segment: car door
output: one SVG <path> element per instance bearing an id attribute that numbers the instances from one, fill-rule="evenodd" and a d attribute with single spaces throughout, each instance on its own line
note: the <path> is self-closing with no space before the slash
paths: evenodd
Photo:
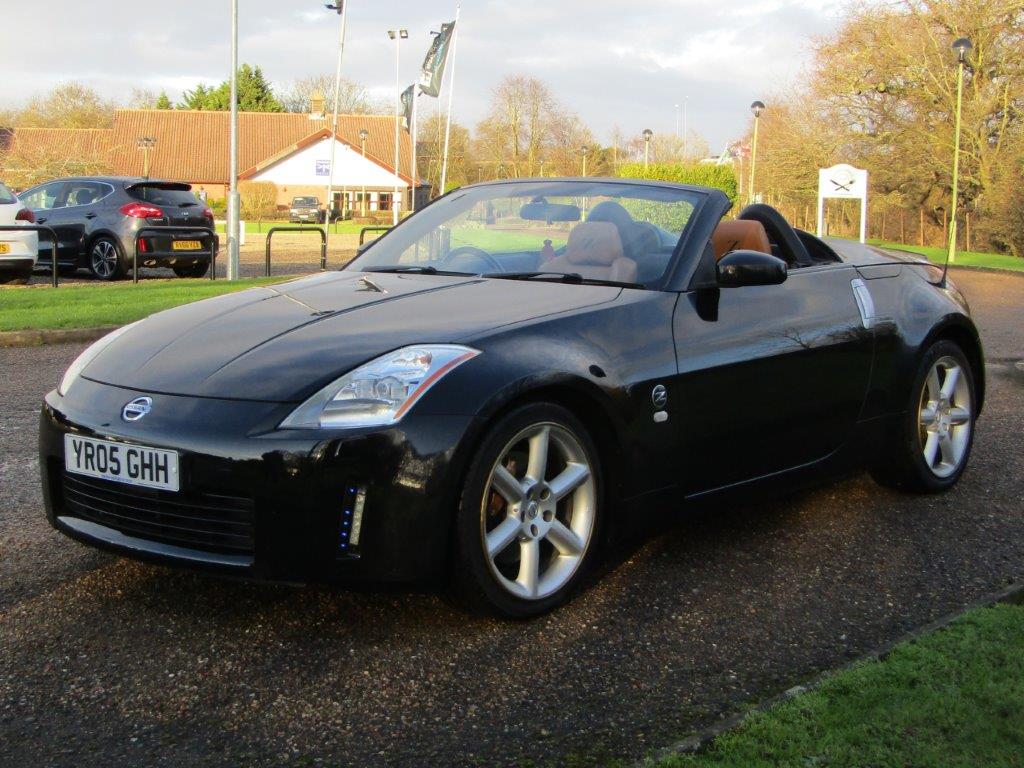
<path id="1" fill-rule="evenodd" d="M 63 195 L 63 206 L 52 211 L 51 220 L 57 223 L 54 226 L 60 237 L 62 251 L 67 253 L 69 258 L 75 258 L 84 253 L 87 236 L 91 232 L 100 212 L 100 201 L 114 190 L 111 186 L 101 182 L 86 180 L 70 180 L 66 185 Z"/>
<path id="2" fill-rule="evenodd" d="M 871 372 L 873 340 L 860 314 L 851 283 L 858 275 L 852 267 L 840 264 L 793 269 L 781 285 L 705 289 L 680 295 L 673 322 L 684 414 L 679 420 L 687 492 L 698 493 L 808 464 L 831 454 L 849 437 L 860 414 Z"/>
<path id="3" fill-rule="evenodd" d="M 37 224 L 52 227 L 58 238 L 58 260 L 67 261 L 77 258 L 77 250 L 74 246 L 73 239 L 65 229 L 65 222 L 61 212 L 65 199 L 66 182 L 57 181 L 47 183 L 31 189 L 18 198 L 33 211 Z M 39 244 L 41 260 L 45 261 L 49 255 L 50 239 L 48 235 L 40 233 Z"/>

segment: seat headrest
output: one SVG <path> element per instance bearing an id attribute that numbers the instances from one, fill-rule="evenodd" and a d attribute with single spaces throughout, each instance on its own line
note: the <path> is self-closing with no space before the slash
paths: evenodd
<path id="1" fill-rule="evenodd" d="M 577 225 L 570 231 L 564 256 L 571 264 L 608 266 L 624 256 L 622 241 L 616 226 L 608 222 L 587 221 Z"/>
<path id="2" fill-rule="evenodd" d="M 712 242 L 717 260 L 729 253 L 738 250 L 752 250 L 772 255 L 771 245 L 764 227 L 760 222 L 749 220 L 723 220 L 717 226 L 712 236 Z"/>
<path id="3" fill-rule="evenodd" d="M 92 191 L 83 189 L 77 192 L 76 197 L 76 203 L 79 205 L 83 205 L 91 203 L 94 199 L 94 195 Z"/>

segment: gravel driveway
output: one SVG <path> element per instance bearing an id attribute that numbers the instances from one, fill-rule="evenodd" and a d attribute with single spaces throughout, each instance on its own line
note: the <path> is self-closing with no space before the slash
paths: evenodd
<path id="1" fill-rule="evenodd" d="M 0 645 L 0 766 L 443 765 L 600 764 L 636 757 L 756 700 L 863 652 L 1024 576 L 1024 371 L 1012 365 L 1024 356 L 1024 278 L 958 270 L 953 275 L 972 303 L 988 347 L 990 389 L 971 464 L 958 488 L 942 497 L 908 497 L 885 491 L 863 476 L 777 501 L 709 509 L 621 550 L 609 571 L 572 605 L 531 623 L 509 623 L 465 617 L 431 594 L 371 594 L 229 582 L 135 563 L 88 549 L 54 533 L 43 520 L 34 451 L 38 402 L 80 348 L 76 346 L 0 350 Z"/>

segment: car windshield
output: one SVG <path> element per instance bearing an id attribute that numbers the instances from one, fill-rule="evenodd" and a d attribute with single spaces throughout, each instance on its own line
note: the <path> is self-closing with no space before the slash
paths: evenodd
<path id="1" fill-rule="evenodd" d="M 695 190 L 615 181 L 531 181 L 475 186 L 450 193 L 384 236 L 345 269 L 367 271 L 408 271 L 477 274 L 518 279 L 563 279 L 567 282 L 600 281 L 650 286 L 663 278 L 677 245 L 703 195 Z"/>
<path id="2" fill-rule="evenodd" d="M 297 197 L 293 199 L 293 205 L 298 206 L 310 206 L 319 204 L 317 198 L 313 197 Z"/>

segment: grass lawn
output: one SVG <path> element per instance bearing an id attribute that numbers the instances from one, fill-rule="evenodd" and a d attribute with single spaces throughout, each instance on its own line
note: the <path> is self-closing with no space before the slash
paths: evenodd
<path id="1" fill-rule="evenodd" d="M 1000 605 L 973 611 L 946 628 L 897 648 L 882 661 L 864 663 L 833 675 L 819 687 L 748 718 L 740 727 L 719 737 L 706 751 L 697 755 L 675 756 L 656 764 L 660 768 L 752 767 L 785 766 L 795 768 L 852 766 L 936 768 L 948 766 L 1024 766 L 1024 606 Z"/>
<path id="2" fill-rule="evenodd" d="M 283 281 L 281 277 L 239 280 L 232 282 L 225 280 L 212 281 L 197 279 L 148 280 L 135 285 L 131 283 L 101 284 L 69 284 L 55 289 L 47 287 L 11 287 L 0 290 L 0 331 L 31 329 L 64 329 L 126 324 L 161 310 L 193 301 L 260 285 Z"/>
<path id="3" fill-rule="evenodd" d="M 979 252 L 968 252 L 958 251 L 954 265 L 961 266 L 1001 269 L 1024 272 L 1024 258 L 1019 258 L 1011 255 Z M 873 239 L 868 241 L 870 245 L 913 253 L 926 257 L 931 261 L 940 264 L 944 263 L 946 256 L 945 248 L 910 245 Z"/>

